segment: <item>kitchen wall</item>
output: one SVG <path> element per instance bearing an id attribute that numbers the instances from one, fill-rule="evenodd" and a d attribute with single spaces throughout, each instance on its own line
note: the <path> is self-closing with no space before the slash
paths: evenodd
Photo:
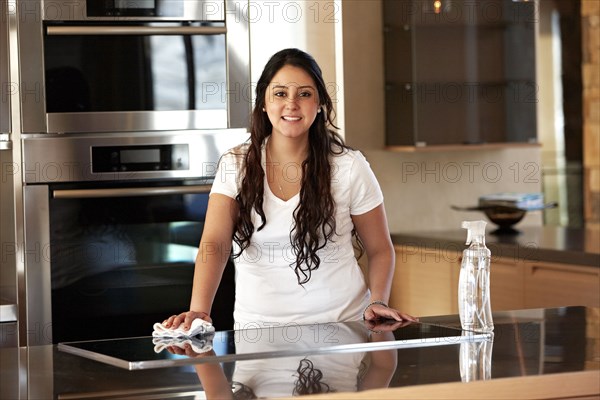
<path id="1" fill-rule="evenodd" d="M 332 97 L 337 98 L 335 37 L 336 21 L 340 16 L 338 0 L 321 2 L 297 1 L 286 1 L 273 2 L 251 1 L 245 17 L 250 21 L 251 55 L 251 76 L 252 82 L 257 82 L 264 67 L 270 57 L 278 51 L 287 48 L 295 47 L 308 52 L 314 56 L 322 69 L 324 78 Z"/>
<path id="2" fill-rule="evenodd" d="M 440 229 L 458 229 L 463 219 L 486 219 L 481 213 L 453 211 L 451 205 L 471 206 L 477 204 L 478 197 L 483 194 L 504 191 L 541 191 L 541 164 L 540 147 L 518 147 L 484 150 L 465 150 L 401 153 L 384 151 L 384 114 L 383 35 L 381 0 L 355 0 L 350 1 L 295 2 L 291 1 L 278 2 L 269 21 L 265 3 L 261 8 L 262 18 L 251 19 L 252 78 L 257 80 L 264 64 L 272 53 L 284 47 L 298 47 L 313 54 L 323 68 L 325 80 L 329 83 L 338 106 L 338 124 L 342 129 L 348 144 L 362 151 L 367 157 L 383 189 L 391 232 Z M 537 212 L 526 216 L 519 226 L 542 225 L 542 214 Z M 440 121 L 440 134 L 443 134 L 444 121 Z M 302 10 L 301 14 L 292 14 L 293 9 Z"/>

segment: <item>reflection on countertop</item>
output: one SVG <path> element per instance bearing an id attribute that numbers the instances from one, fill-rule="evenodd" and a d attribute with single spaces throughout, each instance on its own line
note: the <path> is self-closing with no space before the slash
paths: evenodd
<path id="1" fill-rule="evenodd" d="M 253 359 L 230 359 L 226 361 L 202 362 L 203 354 L 197 357 L 199 364 L 131 371 L 61 351 L 55 346 L 1 349 L 0 363 L 2 380 L 0 398 L 20 398 L 24 386 L 29 388 L 28 398 L 80 398 L 84 396 L 138 396 L 142 398 L 169 398 L 178 395 L 207 395 L 209 390 L 230 395 L 234 398 L 275 397 L 331 392 L 342 393 L 360 391 L 368 388 L 387 387 L 400 397 L 403 390 L 435 383 L 446 383 L 488 379 L 493 383 L 499 378 L 534 376 L 571 373 L 597 373 L 600 368 L 600 308 L 565 307 L 552 309 L 535 309 L 494 313 L 495 327 L 493 341 L 488 347 L 473 344 L 484 342 L 454 339 L 433 345 L 405 346 L 397 349 L 359 346 L 355 348 L 340 346 L 335 350 L 315 344 L 314 332 L 325 332 L 325 325 L 314 327 L 310 336 L 290 336 L 284 341 L 271 340 L 256 342 L 256 335 L 238 331 L 229 336 L 238 340 L 226 351 L 239 350 L 241 354 L 254 354 Z M 371 343 L 378 334 L 357 327 L 341 333 L 338 338 L 355 343 Z M 459 327 L 458 316 L 422 317 L 423 325 Z M 468 354 L 476 354 L 469 362 L 483 362 L 469 375 L 465 375 L 464 358 Z M 598 387 L 576 389 L 600 395 Z M 403 327 L 395 330 L 393 340 L 401 340 Z M 268 338 L 274 331 L 268 329 L 261 332 Z M 215 354 L 224 351 L 215 345 Z M 282 349 L 295 352 L 288 356 Z"/>

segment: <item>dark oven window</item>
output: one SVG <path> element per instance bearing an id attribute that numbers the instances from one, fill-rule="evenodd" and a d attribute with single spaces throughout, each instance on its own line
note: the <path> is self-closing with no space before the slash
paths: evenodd
<path id="1" fill-rule="evenodd" d="M 46 108 L 48 113 L 75 112 L 206 110 L 226 110 L 226 51 L 225 34 L 207 35 L 185 35 L 179 34 L 159 35 L 91 35 L 46 35 L 44 41 L 45 76 L 46 82 Z M 155 22 L 137 25 L 163 27 L 199 26 L 201 23 L 159 23 Z"/>
<path id="2" fill-rule="evenodd" d="M 208 194 L 185 194 L 164 196 L 67 199 L 50 199 L 50 219 L 53 340 L 56 344 L 63 341 L 151 335 L 153 322 L 160 322 L 170 315 L 188 310 L 191 293 L 195 258 L 202 233 Z M 233 304 L 233 268 L 228 266 L 213 309 L 215 327 L 219 329 L 231 329 Z"/>

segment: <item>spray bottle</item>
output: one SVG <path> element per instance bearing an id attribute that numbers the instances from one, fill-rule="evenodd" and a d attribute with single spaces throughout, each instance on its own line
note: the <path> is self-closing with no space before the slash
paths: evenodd
<path id="1" fill-rule="evenodd" d="M 462 329 L 480 332 L 492 332 L 494 328 L 492 319 L 490 299 L 490 251 L 485 245 L 485 221 L 462 221 L 462 227 L 468 230 L 466 245 L 471 245 L 464 250 L 459 278 L 458 297 L 459 312 Z"/>

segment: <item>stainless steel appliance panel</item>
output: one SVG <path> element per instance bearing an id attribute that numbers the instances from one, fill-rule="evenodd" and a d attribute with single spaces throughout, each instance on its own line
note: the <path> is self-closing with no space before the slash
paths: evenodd
<path id="1" fill-rule="evenodd" d="M 0 262 L 0 329 L 8 335 L 13 325 L 5 325 L 6 323 L 17 321 L 17 293 L 16 260 L 18 256 L 18 248 L 15 236 L 15 215 L 14 180 L 13 173 L 17 172 L 13 160 L 12 153 L 10 150 L 0 151 L 0 167 L 3 175 L 0 179 L 0 249 L 1 253 Z M 16 337 L 9 338 L 0 336 L 0 348 L 12 342 Z"/>
<path id="2" fill-rule="evenodd" d="M 119 21 L 128 20 L 141 20 L 150 18 L 168 21 L 186 20 L 225 21 L 225 0 L 134 0 L 120 1 L 76 0 L 35 0 L 36 4 L 29 4 L 27 8 L 30 12 L 34 12 L 46 20 L 98 21 L 103 20 Z"/>
<path id="3" fill-rule="evenodd" d="M 52 343 L 52 323 L 51 292 L 50 255 L 49 218 L 48 199 L 49 195 L 48 186 L 30 186 L 24 187 L 25 217 L 25 249 L 26 279 L 27 339 L 27 345 L 38 345 Z"/>
<path id="4" fill-rule="evenodd" d="M 8 11 L 0 4 L 0 150 L 7 146 L 6 142 L 9 140 L 8 135 L 11 131 L 11 118 L 10 97 L 11 93 L 14 88 L 10 81 L 9 47 L 8 16 Z"/>
<path id="5" fill-rule="evenodd" d="M 9 331 L 15 324 L 6 325 L 10 322 L 17 321 L 16 295 L 16 280 L 14 260 L 16 256 L 16 246 L 14 226 L 14 198 L 13 177 L 11 173 L 14 169 L 12 153 L 11 130 L 11 114 L 10 99 L 13 88 L 10 82 L 10 76 L 8 24 L 8 11 L 0 2 L 0 134 L 0 169 L 3 175 L 0 179 L 0 241 L 2 257 L 0 259 L 0 328 L 2 332 Z M 3 334 L 0 338 L 0 348 L 10 342 Z"/>
<path id="6" fill-rule="evenodd" d="M 43 60 L 42 17 L 41 13 L 43 2 L 39 0 L 22 0 L 17 3 L 18 37 L 18 50 L 20 58 L 19 84 L 21 115 L 21 132 L 26 133 L 43 133 L 47 132 L 46 122 L 44 88 L 44 64 Z"/>
<path id="7" fill-rule="evenodd" d="M 26 184 L 89 181 L 118 181 L 197 178 L 214 176 L 219 156 L 230 148 L 248 139 L 248 133 L 243 129 L 224 129 L 219 130 L 174 132 L 170 135 L 150 132 L 143 132 L 136 134 L 88 134 L 63 136 L 59 135 L 38 135 L 24 139 L 23 152 L 23 180 Z M 92 147 L 116 146 L 172 145 L 174 144 L 187 145 L 189 150 L 189 168 L 182 170 L 125 171 L 103 172 L 96 173 L 92 171 Z"/>

